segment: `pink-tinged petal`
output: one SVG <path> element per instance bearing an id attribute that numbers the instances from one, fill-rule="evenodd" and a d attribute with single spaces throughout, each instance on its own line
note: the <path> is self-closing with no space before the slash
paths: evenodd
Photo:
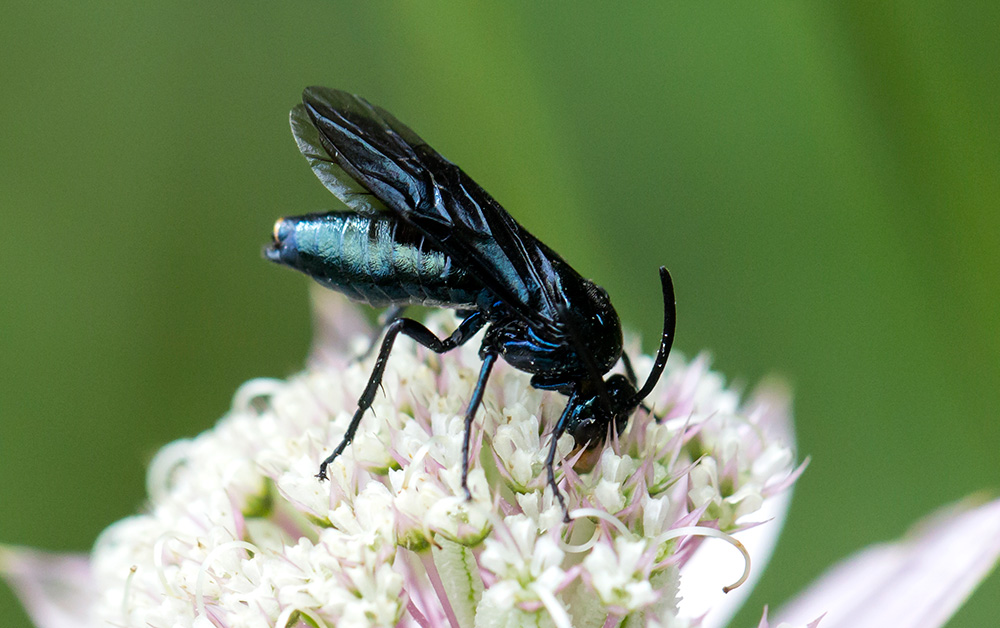
<path id="1" fill-rule="evenodd" d="M 310 293 L 312 304 L 313 330 L 313 339 L 308 363 L 316 365 L 342 364 L 345 357 L 353 354 L 353 343 L 360 337 L 372 337 L 374 330 L 359 307 L 342 295 L 318 286 L 312 286 Z"/>
<path id="2" fill-rule="evenodd" d="M 96 595 L 87 556 L 74 554 L 58 555 L 22 548 L 0 547 L 0 573 L 18 595 L 34 622 L 37 628 L 87 628 L 91 627 L 89 608 Z"/>
<path id="3" fill-rule="evenodd" d="M 760 510 L 748 518 L 765 523 L 732 535 L 744 544 L 751 557 L 751 574 L 749 580 L 739 587 L 727 593 L 723 593 L 723 587 L 735 581 L 743 571 L 744 561 L 742 555 L 727 543 L 707 538 L 699 547 L 690 560 L 681 567 L 679 612 L 681 617 L 694 618 L 704 615 L 700 628 L 719 628 L 726 626 L 749 595 L 770 559 L 782 527 L 791 499 L 791 490 L 766 499 Z"/>
<path id="4" fill-rule="evenodd" d="M 770 628 L 767 617 L 768 613 L 768 608 L 765 606 L 761 619 L 758 625 L 758 628 Z"/>
<path id="5" fill-rule="evenodd" d="M 895 543 L 875 546 L 865 550 L 830 570 L 777 615 L 785 622 L 801 622 L 827 611 L 822 628 L 859 628 L 892 626 L 898 628 L 929 628 L 941 626 L 949 619 L 996 564 L 1000 555 L 1000 499 L 974 508 L 968 499 L 943 510 L 917 525 L 905 539 Z"/>
<path id="6" fill-rule="evenodd" d="M 758 624 L 758 628 L 770 628 L 770 625 L 768 621 L 768 608 L 765 606 L 760 623 Z M 822 616 L 805 625 L 805 628 L 817 628 L 823 618 Z M 783 624 L 778 624 L 773 628 L 785 628 L 788 624 L 781 623 Z"/>

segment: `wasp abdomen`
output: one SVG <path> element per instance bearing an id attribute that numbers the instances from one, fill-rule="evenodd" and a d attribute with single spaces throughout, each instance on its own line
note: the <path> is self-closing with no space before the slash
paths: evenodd
<path id="1" fill-rule="evenodd" d="M 264 252 L 269 259 L 304 272 L 325 286 L 343 293 L 351 299 L 380 307 L 392 304 L 408 304 L 475 309 L 477 295 L 482 289 L 481 284 L 465 270 L 454 264 L 452 258 L 438 249 L 419 231 L 389 214 L 361 214 L 353 212 L 333 212 L 280 219 L 275 225 L 274 243 Z"/>

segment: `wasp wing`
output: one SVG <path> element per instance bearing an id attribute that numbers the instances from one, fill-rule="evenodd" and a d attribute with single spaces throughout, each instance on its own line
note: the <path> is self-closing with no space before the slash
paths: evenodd
<path id="1" fill-rule="evenodd" d="M 560 257 L 520 226 L 484 189 L 389 113 L 359 97 L 337 90 L 310 86 L 303 94 L 303 104 L 292 110 L 292 125 L 299 147 L 322 182 L 345 203 L 355 208 L 362 204 L 365 208 L 378 209 L 376 199 L 383 207 L 420 229 L 518 314 L 536 328 L 562 334 L 561 319 L 567 305 L 559 281 L 577 275 Z M 355 185 L 372 194 L 365 197 Z"/>
<path id="2" fill-rule="evenodd" d="M 333 160 L 322 146 L 319 132 L 312 122 L 303 105 L 298 105 L 290 111 L 290 124 L 297 146 L 318 178 L 337 198 L 351 209 L 366 214 L 385 210 L 385 206 Z"/>

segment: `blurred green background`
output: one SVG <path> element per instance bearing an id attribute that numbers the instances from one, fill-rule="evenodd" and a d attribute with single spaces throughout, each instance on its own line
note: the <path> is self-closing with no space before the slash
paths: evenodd
<path id="1" fill-rule="evenodd" d="M 260 252 L 278 215 L 327 209 L 333 202 L 296 151 L 286 117 L 305 85 L 323 84 L 359 93 L 397 114 L 498 198 L 518 220 L 612 294 L 622 319 L 654 345 L 661 314 L 656 267 L 669 265 L 678 287 L 678 348 L 689 355 L 709 349 L 719 370 L 748 387 L 768 373 L 781 373 L 794 384 L 800 454 L 814 459 L 798 486 L 785 533 L 770 568 L 735 625 L 755 626 L 763 604 L 777 605 L 837 559 L 871 542 L 894 538 L 928 511 L 980 489 L 997 489 L 1000 476 L 1000 122 L 999 3 L 759 3 L 735 7 L 571 3 L 467 4 L 404 3 L 123 1 L 61 3 L 7 0 L 0 29 L 3 64 L 0 103 L 0 198 L 5 236 L 0 252 L 0 541 L 59 550 L 86 550 L 103 527 L 135 510 L 144 500 L 144 464 L 161 444 L 211 427 L 241 381 L 257 376 L 284 376 L 300 369 L 310 336 L 306 280 L 262 261 Z M 1000 578 L 993 576 L 949 625 L 994 626 L 1000 613 Z M 27 623 L 10 591 L 0 587 L 0 616 L 11 626 Z"/>

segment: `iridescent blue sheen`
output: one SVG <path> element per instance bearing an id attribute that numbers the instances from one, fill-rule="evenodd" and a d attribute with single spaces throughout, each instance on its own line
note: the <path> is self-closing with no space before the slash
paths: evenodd
<path id="1" fill-rule="evenodd" d="M 454 264 L 451 257 L 433 246 L 422 233 L 386 213 L 366 215 L 350 211 L 282 218 L 275 224 L 273 244 L 264 252 L 268 258 L 301 271 L 326 287 L 339 291 L 352 299 L 378 307 L 393 305 L 413 305 L 442 306 L 459 309 L 475 309 L 482 286 L 470 273 Z"/>

